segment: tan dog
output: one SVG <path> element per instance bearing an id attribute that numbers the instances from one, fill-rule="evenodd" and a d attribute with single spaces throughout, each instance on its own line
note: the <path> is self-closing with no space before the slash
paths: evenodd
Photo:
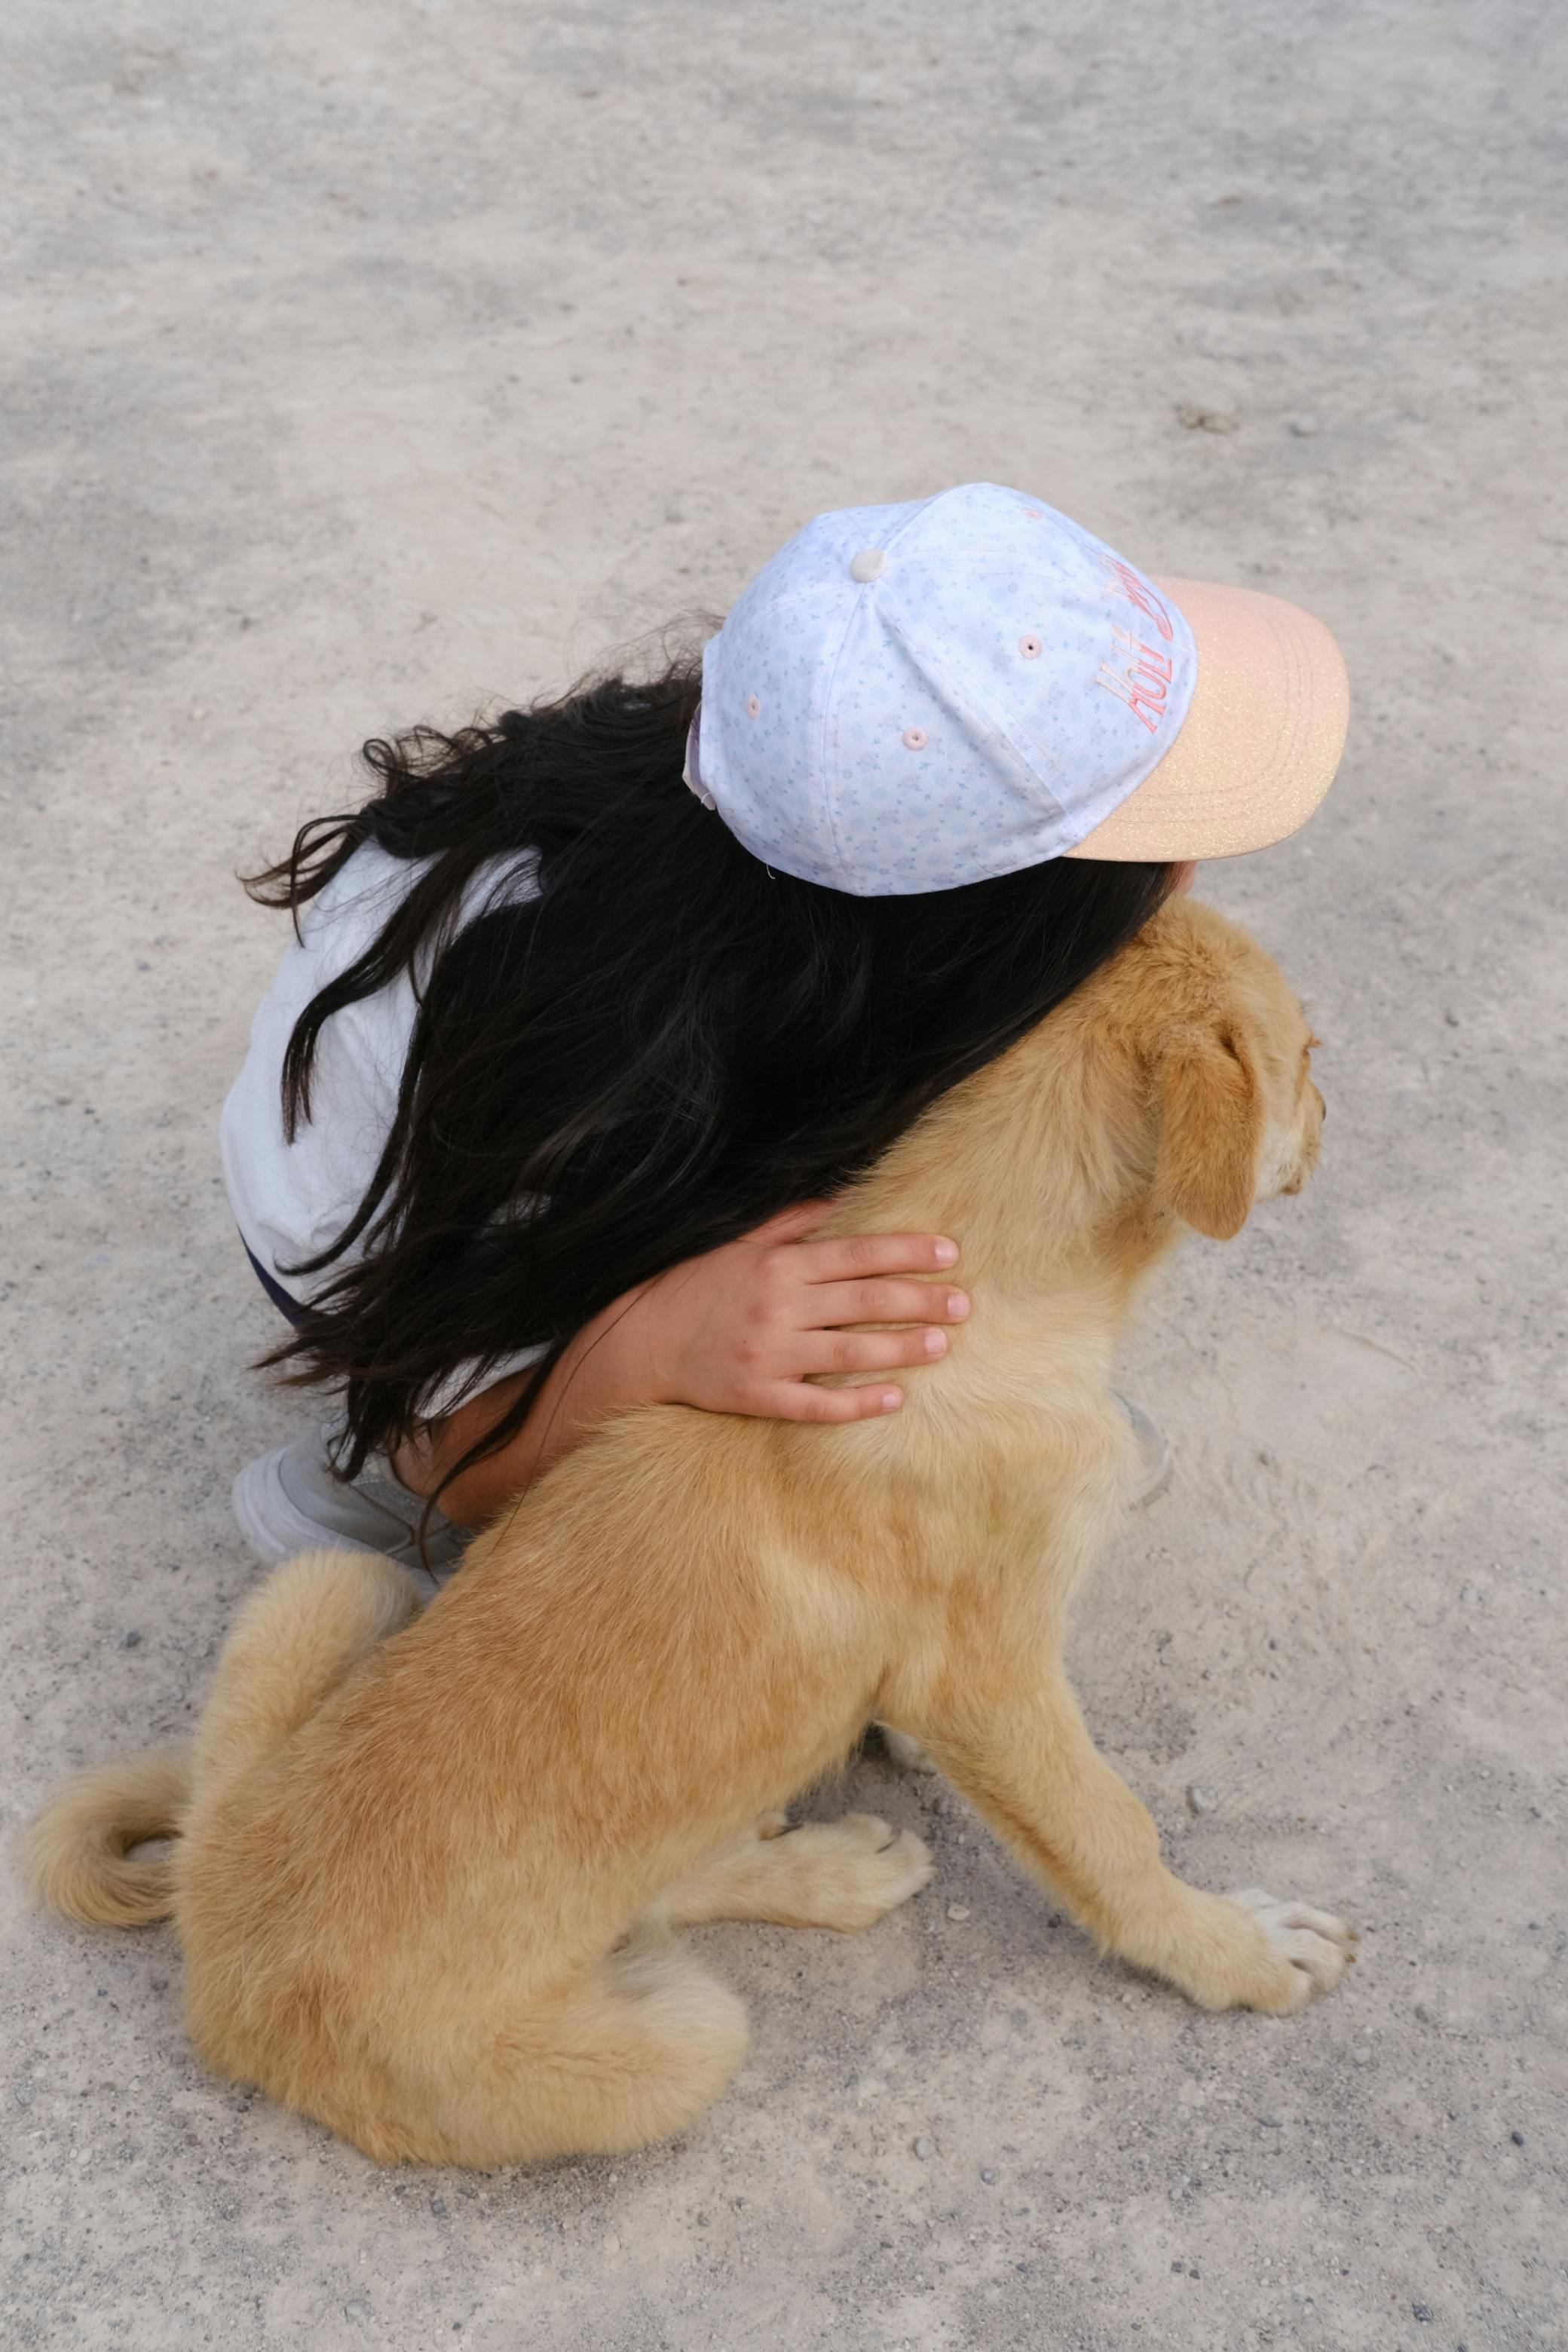
<path id="1" fill-rule="evenodd" d="M 1142 1278 L 1184 1226 L 1230 1236 L 1258 1197 L 1298 1189 L 1315 1162 L 1321 1115 L 1302 1013 L 1272 962 L 1216 913 L 1176 900 L 1032 1034 L 930 1109 L 857 1191 L 841 1228 L 945 1230 L 959 1239 L 975 1310 L 942 1362 L 911 1375 L 900 1415 L 837 1430 L 654 1408 L 605 1427 L 475 1543 L 460 1573 L 421 1614 L 407 1574 L 367 1555 L 317 1553 L 278 1570 L 246 1608 L 224 1652 L 193 1753 L 111 1767 L 61 1793 L 33 1832 L 30 1868 L 44 1896 L 78 1920 L 130 1923 L 174 1913 L 184 1954 L 186 2021 L 205 2062 L 323 2121 L 373 2156 L 489 2166 L 574 2151 L 623 2151 L 688 2124 L 725 2084 L 746 2045 L 742 2006 L 669 1931 L 718 1917 L 859 1929 L 920 1888 L 931 1872 L 924 1845 L 862 1815 L 784 1833 L 775 1808 L 845 1757 L 873 1717 L 912 1735 L 1102 1944 L 1208 2006 L 1293 2011 L 1342 1977 L 1349 1934 L 1336 1919 L 1255 1893 L 1226 1898 L 1193 1890 L 1163 1866 L 1151 1818 L 1092 1746 L 1061 1664 L 1069 1601 L 1115 1513 L 1131 1440 L 1108 1390 L 1114 1341 Z M 135 1841 L 178 1830 L 172 1861 L 131 1854 Z"/>

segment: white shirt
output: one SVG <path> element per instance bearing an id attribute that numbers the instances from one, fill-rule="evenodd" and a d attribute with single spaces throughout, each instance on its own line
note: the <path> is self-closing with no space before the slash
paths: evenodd
<path id="1" fill-rule="evenodd" d="M 306 1302 L 363 1252 L 358 1243 L 314 1276 L 289 1270 L 329 1246 L 360 1204 L 390 1132 L 417 1009 L 409 974 L 332 1014 L 318 1035 L 310 1076 L 311 1118 L 300 1119 L 292 1143 L 284 1135 L 281 1105 L 282 1060 L 295 1023 L 315 994 L 363 953 L 426 866 L 426 861 L 405 861 L 366 843 L 300 915 L 300 937 L 292 941 L 252 1022 L 249 1052 L 223 1108 L 219 1131 L 223 1171 L 231 1208 L 247 1247 L 289 1297 Z M 480 872 L 464 897 L 461 924 L 493 907 L 535 895 L 532 868 L 506 860 Z M 447 1409 L 467 1381 L 460 1367 L 422 1402 L 432 1419 Z M 537 1360 L 544 1349 L 536 1346 L 500 1361 L 488 1375 L 492 1381 Z"/>

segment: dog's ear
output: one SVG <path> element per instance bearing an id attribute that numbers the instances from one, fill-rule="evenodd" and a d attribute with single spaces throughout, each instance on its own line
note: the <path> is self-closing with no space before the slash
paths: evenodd
<path id="1" fill-rule="evenodd" d="M 1170 1040 L 1159 1071 L 1161 1126 L 1156 1195 L 1185 1222 L 1210 1237 L 1229 1239 L 1240 1230 L 1254 1202 L 1263 1119 L 1261 1093 L 1244 1041 L 1228 1026 L 1181 1030 Z"/>

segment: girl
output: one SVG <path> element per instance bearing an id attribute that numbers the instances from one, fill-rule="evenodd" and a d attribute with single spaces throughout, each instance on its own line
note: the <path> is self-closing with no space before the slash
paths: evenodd
<path id="1" fill-rule="evenodd" d="M 261 1281 L 293 1328 L 268 1360 L 342 1395 L 337 1424 L 251 1463 L 234 1486 L 240 1527 L 263 1560 L 332 1541 L 393 1553 L 449 1565 L 464 1537 L 604 1418 L 646 1402 L 829 1423 L 898 1410 L 897 1371 L 931 1360 L 968 1311 L 952 1237 L 928 1234 L 813 1240 L 831 1197 L 942 1091 L 1014 1043 L 1135 931 L 1202 857 L 1260 846 L 1303 824 L 1331 782 L 1345 732 L 1344 670 L 1328 633 L 1296 608 L 1246 592 L 1152 581 L 1040 501 L 983 483 L 917 502 L 819 516 L 763 569 L 704 650 L 642 683 L 616 674 L 449 738 L 425 730 L 364 749 L 380 790 L 356 813 L 307 824 L 286 858 L 247 886 L 297 929 L 223 1115 L 223 1163 L 236 1220 Z"/>

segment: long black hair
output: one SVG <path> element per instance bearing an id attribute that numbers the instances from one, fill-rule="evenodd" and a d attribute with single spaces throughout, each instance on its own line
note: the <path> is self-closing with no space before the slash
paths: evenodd
<path id="1" fill-rule="evenodd" d="M 781 1209 L 826 1193 L 867 1167 L 931 1100 L 1012 1045 L 1137 929 L 1169 892 L 1170 866 L 1060 859 L 994 879 L 909 897 L 856 898 L 769 869 L 682 782 L 683 749 L 700 688 L 696 661 L 681 657 L 647 682 L 605 674 L 560 698 L 445 736 L 427 728 L 363 750 L 380 789 L 359 811 L 307 824 L 286 858 L 246 884 L 259 902 L 300 912 L 367 842 L 412 865 L 411 887 L 366 951 L 314 997 L 293 1028 L 281 1077 L 286 1133 L 310 1118 L 312 1055 L 332 1014 L 408 972 L 419 1003 L 391 1132 L 362 1202 L 331 1247 L 282 1273 L 326 1276 L 291 1338 L 266 1360 L 297 1381 L 339 1383 L 346 1413 L 342 1475 L 410 1435 L 434 1387 L 470 1366 L 462 1394 L 477 1393 L 503 1359 L 539 1342 L 547 1349 L 514 1405 L 460 1467 L 514 1435 L 567 1341 L 610 1302 L 681 1260 L 727 1243 Z"/>

